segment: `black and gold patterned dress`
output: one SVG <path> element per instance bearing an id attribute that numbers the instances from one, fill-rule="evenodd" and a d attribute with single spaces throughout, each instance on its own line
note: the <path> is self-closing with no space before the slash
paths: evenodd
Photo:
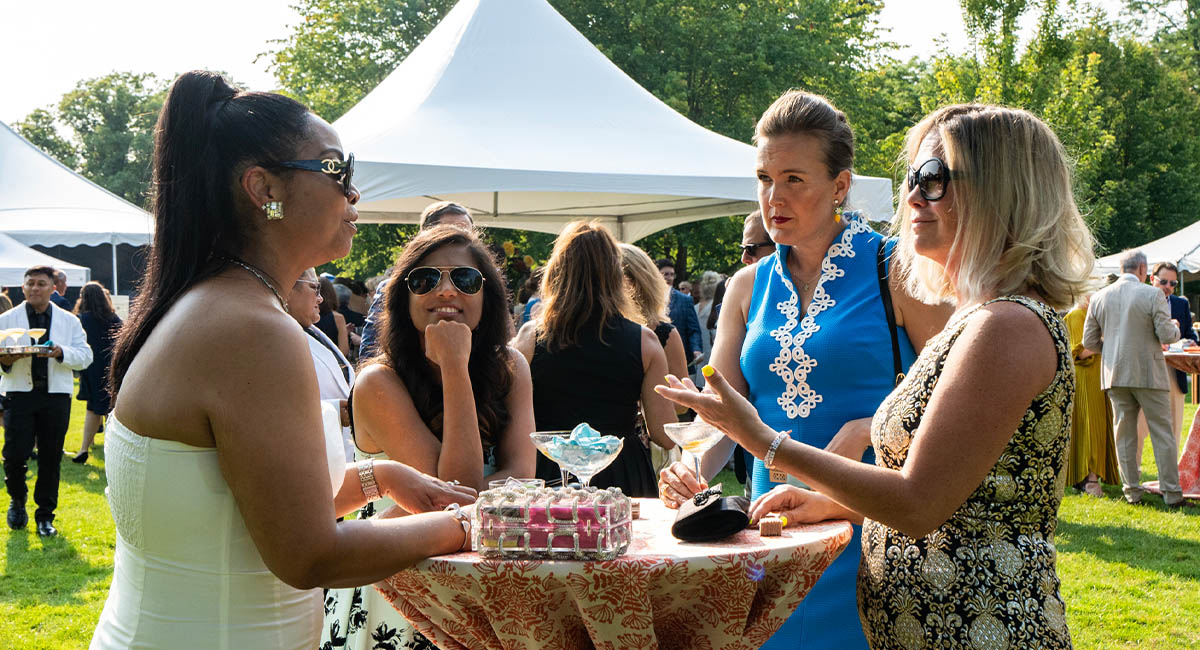
<path id="1" fill-rule="evenodd" d="M 858 580 L 859 613 L 870 647 L 875 650 L 975 649 L 987 650 L 1071 647 L 1056 569 L 1056 551 L 1053 540 L 1064 483 L 1074 388 L 1072 357 L 1066 326 L 1050 307 L 1020 295 L 997 299 L 1023 304 L 1041 318 L 1052 335 L 1058 355 L 1057 371 L 1049 387 L 1032 401 L 1021 423 L 987 477 L 949 519 L 936 530 L 917 540 L 869 518 L 863 525 L 863 551 Z M 909 449 L 952 346 L 965 327 L 972 309 L 930 340 L 902 383 L 881 405 L 872 423 L 872 440 L 880 466 L 899 470 L 905 463 Z"/>

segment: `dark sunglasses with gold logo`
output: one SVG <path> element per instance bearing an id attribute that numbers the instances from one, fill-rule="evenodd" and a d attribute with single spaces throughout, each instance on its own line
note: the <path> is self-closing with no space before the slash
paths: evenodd
<path id="1" fill-rule="evenodd" d="M 331 159 L 317 159 L 288 161 L 273 163 L 263 163 L 262 167 L 273 168 L 283 168 L 317 172 L 334 176 L 341 183 L 343 194 L 348 197 L 351 195 L 351 185 L 353 176 L 355 156 L 352 152 L 345 160 Z"/>

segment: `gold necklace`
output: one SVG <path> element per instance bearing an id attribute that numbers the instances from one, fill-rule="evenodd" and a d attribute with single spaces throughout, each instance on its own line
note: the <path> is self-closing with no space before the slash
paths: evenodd
<path id="1" fill-rule="evenodd" d="M 288 310 L 288 303 L 281 295 L 274 285 L 265 277 L 265 273 L 250 265 L 235 258 L 228 258 L 227 256 L 226 260 L 235 264 L 241 267 L 253 275 L 266 286 L 271 290 L 282 306 L 286 313 Z"/>
<path id="2" fill-rule="evenodd" d="M 813 288 L 821 276 L 821 272 L 819 269 L 812 277 L 807 280 L 802 280 L 802 293 L 807 294 L 811 288 Z"/>

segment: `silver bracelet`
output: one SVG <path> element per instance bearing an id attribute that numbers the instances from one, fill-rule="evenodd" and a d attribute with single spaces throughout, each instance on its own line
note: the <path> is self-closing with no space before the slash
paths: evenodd
<path id="1" fill-rule="evenodd" d="M 445 507 L 444 511 L 448 512 L 459 521 L 464 533 L 464 539 L 463 543 L 459 549 L 465 549 L 470 547 L 472 542 L 471 537 L 472 522 L 470 516 L 462 510 L 460 505 L 455 502 Z"/>
<path id="2" fill-rule="evenodd" d="M 778 449 L 784 440 L 790 437 L 791 430 L 787 430 L 779 432 L 771 444 L 764 458 L 764 466 L 768 469 L 774 469 L 774 458 Z"/>
<path id="3" fill-rule="evenodd" d="M 374 459 L 366 459 L 358 462 L 356 465 L 362 491 L 368 503 L 382 499 L 375 477 L 373 467 Z"/>

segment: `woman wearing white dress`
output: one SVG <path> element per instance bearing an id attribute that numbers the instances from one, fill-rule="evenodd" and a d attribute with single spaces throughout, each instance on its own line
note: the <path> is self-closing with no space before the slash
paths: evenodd
<path id="1" fill-rule="evenodd" d="M 337 517 L 385 491 L 409 511 L 422 512 L 473 500 L 474 490 L 453 486 L 392 461 L 347 465 L 340 458 L 336 415 L 324 418 L 305 334 L 287 312 L 284 295 L 305 269 L 347 254 L 355 231 L 357 191 L 351 183 L 353 164 L 332 128 L 297 102 L 279 95 L 236 91 L 218 74 L 190 71 L 174 82 L 157 124 L 154 162 L 155 236 L 139 297 L 114 349 L 111 382 L 117 397 L 107 441 L 108 496 L 117 531 L 112 587 L 92 641 L 92 648 L 314 648 L 320 635 L 322 588 L 371 584 L 432 554 L 453 552 L 466 544 L 468 525 L 451 513 L 437 512 L 383 520 L 335 522 Z"/>

